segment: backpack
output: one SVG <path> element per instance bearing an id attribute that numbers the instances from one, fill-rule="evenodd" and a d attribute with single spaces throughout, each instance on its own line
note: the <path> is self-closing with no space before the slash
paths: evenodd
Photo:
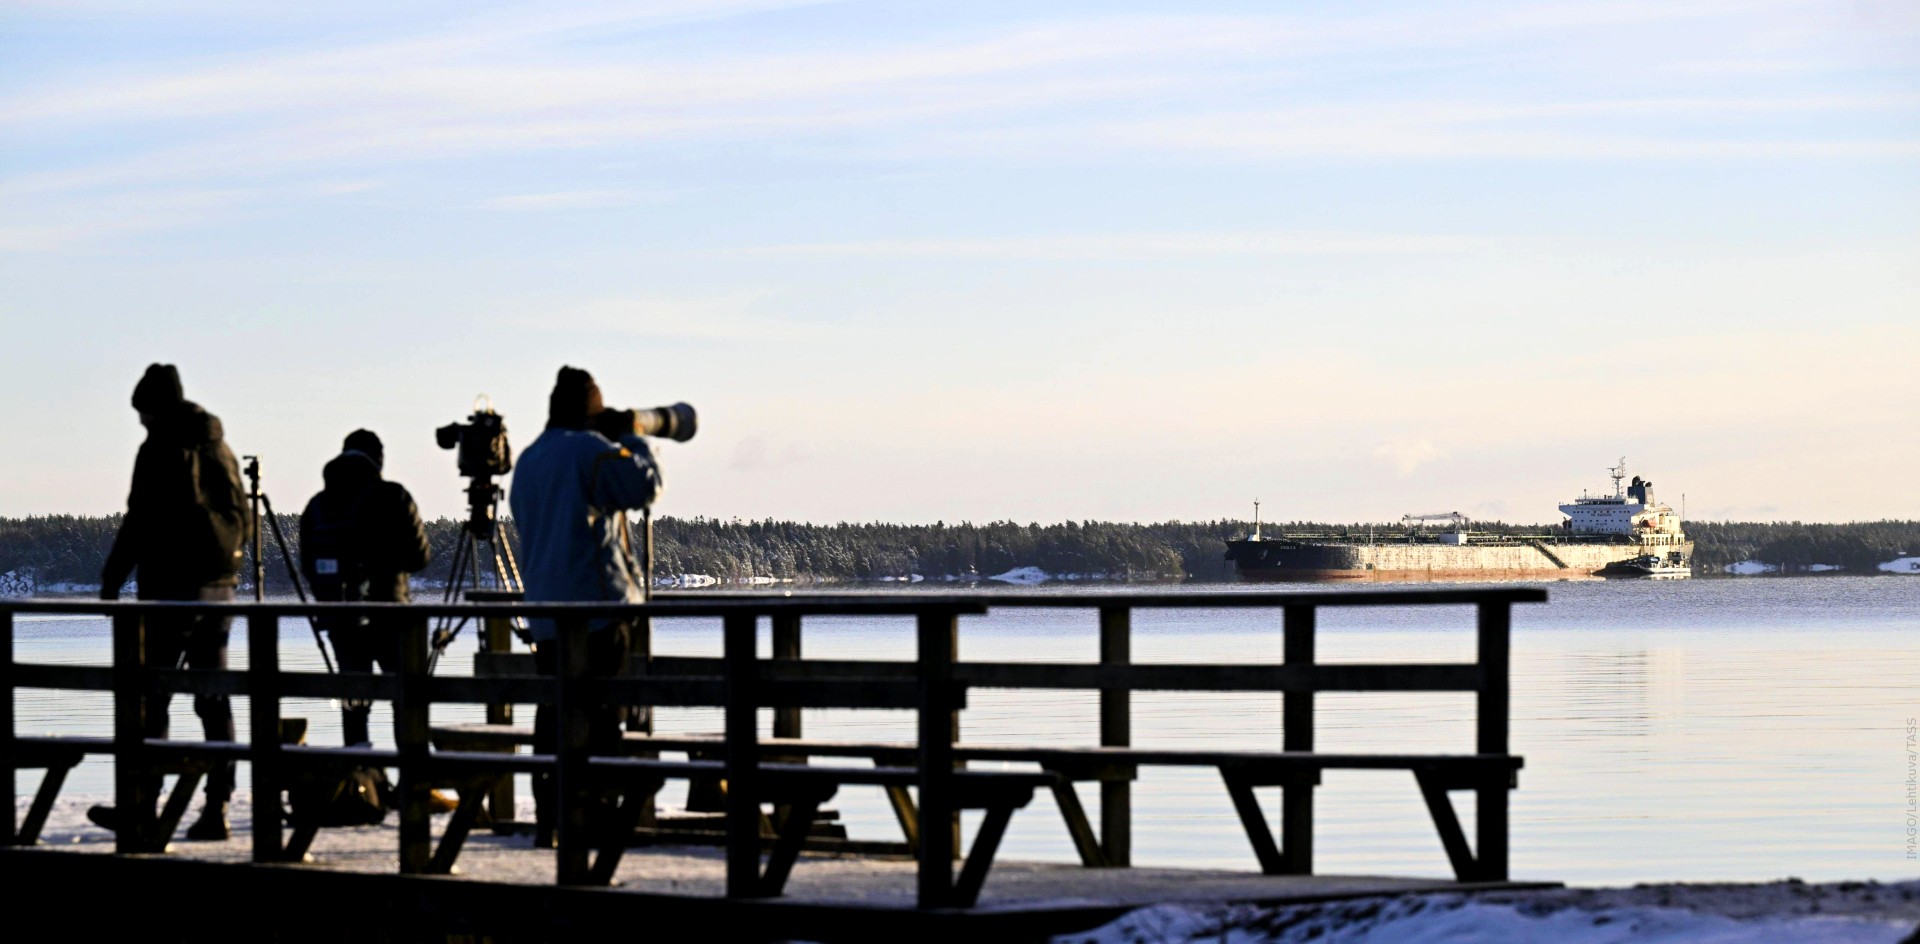
<path id="1" fill-rule="evenodd" d="M 359 767 L 351 770 L 338 780 L 321 780 L 287 790 L 291 817 L 293 823 L 327 827 L 381 825 L 394 804 L 395 792 L 383 769 L 376 767 Z"/>
<path id="2" fill-rule="evenodd" d="M 367 577 L 362 546 L 359 507 L 364 501 L 364 494 L 355 496 L 352 502 L 342 502 L 337 494 L 326 491 L 313 502 L 303 535 L 301 553 L 303 569 L 318 601 L 357 601 L 366 598 Z"/>

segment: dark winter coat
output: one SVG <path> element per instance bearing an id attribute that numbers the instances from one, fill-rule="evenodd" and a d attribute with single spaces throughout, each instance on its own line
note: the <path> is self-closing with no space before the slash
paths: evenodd
<path id="1" fill-rule="evenodd" d="M 196 599 L 198 587 L 234 585 L 253 524 L 235 457 L 224 441 L 221 421 L 194 403 L 184 402 L 151 418 L 148 433 L 137 454 L 126 513 L 102 572 L 103 588 L 115 592 L 136 570 L 141 597 Z"/>
<path id="2" fill-rule="evenodd" d="M 348 588 L 343 598 L 403 602 L 410 600 L 408 574 L 424 569 L 431 559 L 431 550 L 414 501 L 404 486 L 383 479 L 371 458 L 358 451 L 344 451 L 323 468 L 324 489 L 310 500 L 300 518 L 302 570 L 310 584 L 321 587 L 313 537 L 319 528 L 329 524 L 342 528 L 341 553 L 351 558 L 362 584 Z"/>

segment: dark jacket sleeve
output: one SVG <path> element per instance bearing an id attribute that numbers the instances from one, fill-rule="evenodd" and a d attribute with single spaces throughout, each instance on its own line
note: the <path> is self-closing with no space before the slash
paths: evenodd
<path id="1" fill-rule="evenodd" d="M 415 573 L 426 568 L 432 557 L 431 547 L 415 502 L 407 490 L 396 483 L 389 483 L 393 494 L 393 519 L 395 527 L 394 544 L 396 570 L 407 573 Z"/>
<path id="2" fill-rule="evenodd" d="M 310 539 L 317 505 L 322 499 L 321 494 L 316 494 L 303 509 L 300 517 L 298 539 L 299 569 L 303 578 L 311 584 L 315 576 L 309 550 L 314 545 Z"/>
<path id="3" fill-rule="evenodd" d="M 127 582 L 134 568 L 141 539 L 139 533 L 144 517 L 131 510 L 124 515 L 102 570 L 102 589 L 116 591 Z"/>

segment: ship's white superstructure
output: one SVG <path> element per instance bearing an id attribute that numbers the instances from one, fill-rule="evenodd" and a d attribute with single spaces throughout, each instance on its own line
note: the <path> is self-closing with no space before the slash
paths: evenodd
<path id="1" fill-rule="evenodd" d="M 1614 494 L 1610 496 L 1582 496 L 1572 502 L 1560 505 L 1559 510 L 1567 517 L 1565 528 L 1574 535 L 1610 535 L 1631 537 L 1637 543 L 1650 548 L 1687 545 L 1679 515 L 1669 506 L 1658 502 L 1653 495 L 1653 483 L 1633 475 L 1630 484 L 1622 485 L 1627 476 L 1623 457 L 1619 465 L 1608 468 L 1614 483 Z"/>

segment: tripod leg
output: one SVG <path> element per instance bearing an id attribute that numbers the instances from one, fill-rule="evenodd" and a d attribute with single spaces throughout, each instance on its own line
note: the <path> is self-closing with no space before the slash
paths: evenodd
<path id="1" fill-rule="evenodd" d="M 508 577 L 510 578 L 506 584 L 506 589 L 518 592 L 523 589 L 522 577 L 513 551 L 511 541 L 503 528 L 498 532 L 497 542 L 505 558 Z"/>
<path id="2" fill-rule="evenodd" d="M 303 603 L 307 602 L 307 595 L 297 567 L 289 551 L 281 528 L 269 497 L 255 487 L 258 500 L 270 525 L 273 536 L 299 600 Z M 307 621 L 328 673 L 335 673 L 334 662 L 315 618 L 309 615 Z M 258 543 L 258 525 L 256 521 L 256 546 Z"/>
<path id="3" fill-rule="evenodd" d="M 473 536 L 471 532 L 463 531 L 456 545 L 450 566 L 447 585 L 443 595 L 443 603 L 455 603 L 460 596 L 463 584 L 471 568 L 469 563 L 474 557 Z M 442 617 L 431 638 L 430 668 L 466 624 L 466 618 Z"/>
<path id="4" fill-rule="evenodd" d="M 505 558 L 508 580 L 505 584 L 505 589 L 517 593 L 524 592 L 524 585 L 513 549 L 511 536 L 508 532 L 507 526 L 504 522 L 496 532 L 496 537 L 499 547 Z M 525 617 L 513 617 L 511 624 L 516 634 L 525 639 L 528 635 L 529 625 Z"/>
<path id="5" fill-rule="evenodd" d="M 468 590 L 478 590 L 483 589 L 482 580 L 482 563 L 479 556 L 479 548 L 480 538 L 475 537 L 469 550 L 467 561 L 469 571 L 467 585 Z"/>
<path id="6" fill-rule="evenodd" d="M 499 583 L 499 589 L 515 589 L 514 583 L 507 583 L 507 555 L 501 552 L 501 545 L 505 544 L 495 532 L 492 541 L 488 541 L 488 548 L 493 550 L 493 579 Z"/>
<path id="7" fill-rule="evenodd" d="M 452 603 L 457 598 L 464 565 L 464 561 L 472 539 L 470 534 L 463 531 L 457 541 L 449 566 L 448 581 L 443 594 L 443 603 Z"/>

